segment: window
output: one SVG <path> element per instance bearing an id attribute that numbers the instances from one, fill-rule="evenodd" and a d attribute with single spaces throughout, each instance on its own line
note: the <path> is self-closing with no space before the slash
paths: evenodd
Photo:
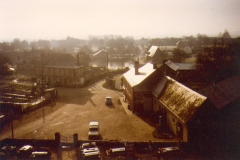
<path id="1" fill-rule="evenodd" d="M 72 77 L 72 70 L 70 68 L 68 71 L 68 76 Z"/>
<path id="2" fill-rule="evenodd" d="M 48 68 L 48 75 L 51 75 L 52 73 L 52 68 Z"/>
<path id="3" fill-rule="evenodd" d="M 63 69 L 64 71 L 64 75 L 66 76 L 68 72 L 68 69 Z"/>
<path id="4" fill-rule="evenodd" d="M 59 69 L 59 75 L 63 75 L 63 69 Z"/>

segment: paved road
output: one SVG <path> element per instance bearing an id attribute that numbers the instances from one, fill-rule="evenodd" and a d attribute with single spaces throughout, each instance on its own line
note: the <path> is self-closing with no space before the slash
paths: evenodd
<path id="1" fill-rule="evenodd" d="M 104 79 L 92 85 L 84 88 L 58 88 L 59 97 L 55 102 L 44 107 L 30 112 L 23 115 L 13 122 L 14 130 L 14 137 L 19 138 L 50 139 L 54 139 L 54 134 L 59 131 L 62 136 L 71 137 L 75 132 L 81 140 L 87 139 L 88 131 L 88 126 L 90 121 L 99 121 L 100 125 L 100 133 L 103 140 L 139 141 L 165 141 L 162 139 L 153 138 L 153 132 L 155 128 L 134 114 L 127 114 L 122 105 L 118 104 L 118 99 L 122 96 L 122 92 L 103 88 Z M 3 129 L 0 139 L 8 138 L 12 137 L 10 124 Z M 104 100 L 106 96 L 111 96 L 113 100 L 113 106 L 105 106 Z"/>

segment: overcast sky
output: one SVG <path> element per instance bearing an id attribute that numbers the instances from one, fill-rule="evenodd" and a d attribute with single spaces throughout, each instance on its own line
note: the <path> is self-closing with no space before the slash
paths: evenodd
<path id="1" fill-rule="evenodd" d="M 0 0 L 0 40 L 12 40 L 17 37 L 22 40 L 53 39 L 64 39 L 68 36 L 78 38 L 87 39 L 89 35 L 98 35 L 98 36 L 110 34 L 126 36 L 132 36 L 137 39 L 143 37 L 147 38 L 168 37 L 196 36 L 198 33 L 216 36 L 227 28 L 231 35 L 240 30 L 240 0 Z"/>

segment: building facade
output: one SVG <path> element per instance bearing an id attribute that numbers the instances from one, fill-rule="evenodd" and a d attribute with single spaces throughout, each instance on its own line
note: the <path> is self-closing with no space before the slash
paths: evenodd
<path id="1" fill-rule="evenodd" d="M 85 66 L 80 66 L 79 64 L 76 60 L 80 58 L 75 59 L 72 55 L 68 54 L 51 54 L 43 57 L 42 65 L 39 65 L 35 66 L 36 72 L 36 77 L 38 82 L 41 83 L 48 84 L 56 86 L 77 87 L 84 84 L 86 77 L 86 73 L 87 71 Z"/>

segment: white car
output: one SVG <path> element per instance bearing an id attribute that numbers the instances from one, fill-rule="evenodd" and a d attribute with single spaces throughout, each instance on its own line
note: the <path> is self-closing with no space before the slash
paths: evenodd
<path id="1" fill-rule="evenodd" d="M 99 122 L 93 121 L 91 123 L 90 121 L 89 127 L 88 138 L 91 139 L 99 139 L 100 138 L 99 129 Z"/>
<path id="2" fill-rule="evenodd" d="M 95 148 L 96 147 L 96 143 L 94 142 L 89 142 L 87 143 L 82 143 L 82 145 L 80 147 L 81 151 L 82 150 L 89 148 Z"/>

